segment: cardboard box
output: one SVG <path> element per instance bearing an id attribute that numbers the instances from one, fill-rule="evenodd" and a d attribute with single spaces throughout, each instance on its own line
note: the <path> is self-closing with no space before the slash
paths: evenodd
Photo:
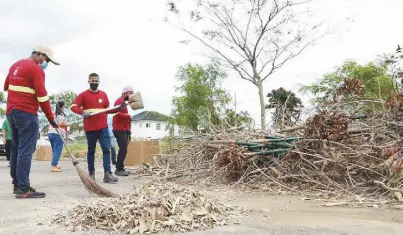
<path id="1" fill-rule="evenodd" d="M 135 140 L 137 141 L 133 141 L 129 142 L 127 155 L 124 164 L 126 166 L 135 166 L 144 163 L 150 162 L 153 160 L 153 156 L 159 154 L 159 141 L 149 140 Z"/>
<path id="2" fill-rule="evenodd" d="M 41 161 L 51 161 L 52 159 L 52 150 L 50 146 L 42 146 L 38 148 L 35 153 L 36 160 Z"/>

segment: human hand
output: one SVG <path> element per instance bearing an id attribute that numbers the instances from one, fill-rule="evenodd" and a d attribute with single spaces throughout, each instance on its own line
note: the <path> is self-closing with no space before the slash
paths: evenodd
<path id="1" fill-rule="evenodd" d="M 56 129 L 59 128 L 56 122 L 54 121 L 49 121 L 50 125 L 54 128 Z"/>
<path id="2" fill-rule="evenodd" d="M 125 108 L 127 104 L 125 102 L 121 104 L 117 109 L 119 111 Z"/>
<path id="3" fill-rule="evenodd" d="M 88 118 L 91 117 L 91 113 L 87 111 L 84 111 L 82 115 L 83 115 L 84 118 Z"/>

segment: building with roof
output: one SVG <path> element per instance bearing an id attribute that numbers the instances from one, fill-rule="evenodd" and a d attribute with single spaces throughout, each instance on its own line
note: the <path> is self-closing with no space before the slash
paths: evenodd
<path id="1" fill-rule="evenodd" d="M 169 133 L 167 129 L 168 122 L 169 120 L 169 116 L 153 111 L 144 111 L 137 114 L 132 117 L 131 129 L 132 135 L 131 133 L 132 138 L 140 138 L 155 139 L 159 139 L 165 137 Z"/>

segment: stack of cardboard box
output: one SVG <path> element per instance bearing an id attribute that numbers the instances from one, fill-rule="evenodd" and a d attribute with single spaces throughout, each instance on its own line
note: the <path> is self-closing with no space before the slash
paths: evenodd
<path id="1" fill-rule="evenodd" d="M 152 161 L 154 156 L 159 154 L 159 141 L 157 140 L 137 140 L 129 142 L 127 155 L 124 164 L 126 166 L 135 166 L 144 163 L 150 162 Z"/>
<path id="2" fill-rule="evenodd" d="M 39 146 L 41 147 L 37 148 L 35 154 L 36 160 L 41 161 L 51 161 L 52 159 L 52 151 L 51 146 Z"/>

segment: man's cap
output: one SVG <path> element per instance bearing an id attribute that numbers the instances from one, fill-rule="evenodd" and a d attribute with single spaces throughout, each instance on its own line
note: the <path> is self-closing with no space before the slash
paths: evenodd
<path id="1" fill-rule="evenodd" d="M 122 93 L 123 94 L 129 92 L 133 92 L 134 91 L 132 87 L 128 85 L 124 87 Z"/>
<path id="2" fill-rule="evenodd" d="M 52 49 L 47 46 L 42 45 L 38 45 L 34 50 L 36 52 L 42 53 L 46 55 L 50 60 L 53 64 L 57 65 L 61 65 L 60 64 L 54 57 Z"/>

